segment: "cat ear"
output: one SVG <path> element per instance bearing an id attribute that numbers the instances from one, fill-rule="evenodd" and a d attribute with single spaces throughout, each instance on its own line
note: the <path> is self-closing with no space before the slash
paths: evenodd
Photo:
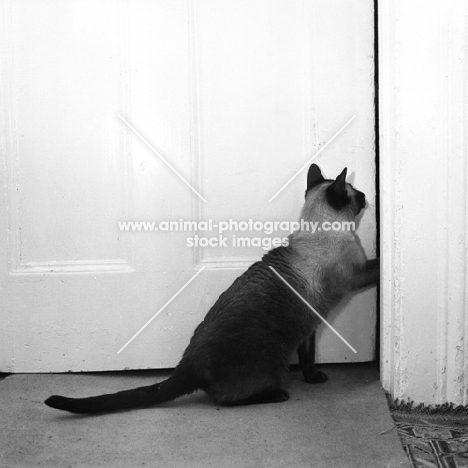
<path id="1" fill-rule="evenodd" d="M 346 182 L 347 168 L 345 168 L 332 184 L 326 189 L 327 198 L 330 205 L 337 210 L 341 209 L 345 206 L 350 203 L 351 199 L 348 195 L 346 189 Z"/>
<path id="2" fill-rule="evenodd" d="M 341 173 L 336 179 L 334 183 L 338 184 L 342 190 L 345 190 L 346 179 L 347 173 L 347 168 L 345 167 Z"/>
<path id="3" fill-rule="evenodd" d="M 307 178 L 307 185 L 306 194 L 311 189 L 317 185 L 325 181 L 320 169 L 316 164 L 312 164 L 309 169 L 308 171 Z"/>

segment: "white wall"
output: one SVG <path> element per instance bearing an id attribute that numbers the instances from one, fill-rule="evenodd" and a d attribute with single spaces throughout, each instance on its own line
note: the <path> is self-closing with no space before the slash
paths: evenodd
<path id="1" fill-rule="evenodd" d="M 382 322 L 382 378 L 384 386 L 395 397 L 427 403 L 453 402 L 467 405 L 468 354 L 466 306 L 468 301 L 467 290 L 467 141 L 467 6 L 464 0 L 430 1 L 379 0 L 381 186 Z"/>

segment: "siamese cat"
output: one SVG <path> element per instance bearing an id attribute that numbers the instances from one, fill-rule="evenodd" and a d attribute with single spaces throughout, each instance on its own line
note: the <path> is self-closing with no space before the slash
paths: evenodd
<path id="1" fill-rule="evenodd" d="M 289 245 L 276 248 L 270 251 L 238 278 L 218 299 L 194 333 L 181 361 L 167 380 L 151 385 L 115 393 L 85 398 L 69 398 L 55 395 L 48 398 L 44 403 L 50 407 L 75 413 L 104 413 L 156 405 L 169 401 L 198 390 L 204 390 L 218 405 L 244 405 L 287 401 L 290 395 L 282 386 L 292 353 L 297 350 L 305 382 L 320 383 L 328 379 L 316 366 L 314 360 L 315 330 L 320 320 L 276 274 L 271 267 L 324 317 L 348 293 L 376 283 L 379 279 L 379 260 L 367 260 L 354 231 L 321 230 L 313 233 L 309 230 L 297 230 L 289 236 Z M 317 165 L 313 164 L 308 170 L 305 202 L 300 217 L 305 221 L 324 222 L 353 221 L 365 206 L 365 195 L 346 182 L 346 167 L 335 180 L 326 180 Z"/>

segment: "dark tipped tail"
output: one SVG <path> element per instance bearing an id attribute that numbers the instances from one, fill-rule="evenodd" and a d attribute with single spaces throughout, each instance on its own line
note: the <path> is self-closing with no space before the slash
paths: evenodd
<path id="1" fill-rule="evenodd" d="M 44 403 L 50 407 L 79 414 L 89 414 L 106 413 L 136 408 L 142 408 L 151 406 L 173 400 L 181 396 L 191 393 L 200 387 L 190 380 L 176 371 L 169 379 L 156 384 L 99 396 L 84 398 L 71 398 L 55 395 L 48 398 Z"/>

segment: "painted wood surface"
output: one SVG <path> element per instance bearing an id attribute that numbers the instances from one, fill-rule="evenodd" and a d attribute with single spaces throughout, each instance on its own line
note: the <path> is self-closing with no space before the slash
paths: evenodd
<path id="1" fill-rule="evenodd" d="M 467 359 L 467 225 L 467 34 L 468 15 L 466 2 L 457 0 L 450 2 L 405 2 L 398 0 L 383 0 L 379 2 L 380 94 L 381 189 L 382 311 L 382 377 L 385 388 L 395 397 L 429 404 L 449 402 L 466 405 L 468 384 Z"/>
<path id="2" fill-rule="evenodd" d="M 269 204 L 268 200 L 354 114 L 356 119 L 316 160 L 327 176 L 334 177 L 347 165 L 354 185 L 367 193 L 371 205 L 360 225 L 360 235 L 369 256 L 375 251 L 373 72 L 373 10 L 371 1 L 256 0 L 252 1 L 186 0 L 50 1 L 2 0 L 2 72 L 1 76 L 2 178 L 0 230 L 4 247 L 0 252 L 2 297 L 0 337 L 0 371 L 39 372 L 173 367 L 178 361 L 194 329 L 222 291 L 265 251 L 260 247 L 232 247 L 232 235 L 245 236 L 245 232 L 226 232 L 227 247 L 187 247 L 187 239 L 200 232 L 120 232 L 118 221 L 297 220 L 303 200 L 305 171 Z M 330 321 L 358 351 L 356 356 L 329 330 L 320 330 L 319 359 L 324 362 L 372 360 L 375 346 L 375 291 L 366 291 L 355 298 Z M 120 353 L 116 352 L 202 268 L 206 268 Z M 162 160 L 161 156 L 206 199 L 206 203 L 196 196 Z M 139 137 L 119 116 L 138 130 Z"/>

